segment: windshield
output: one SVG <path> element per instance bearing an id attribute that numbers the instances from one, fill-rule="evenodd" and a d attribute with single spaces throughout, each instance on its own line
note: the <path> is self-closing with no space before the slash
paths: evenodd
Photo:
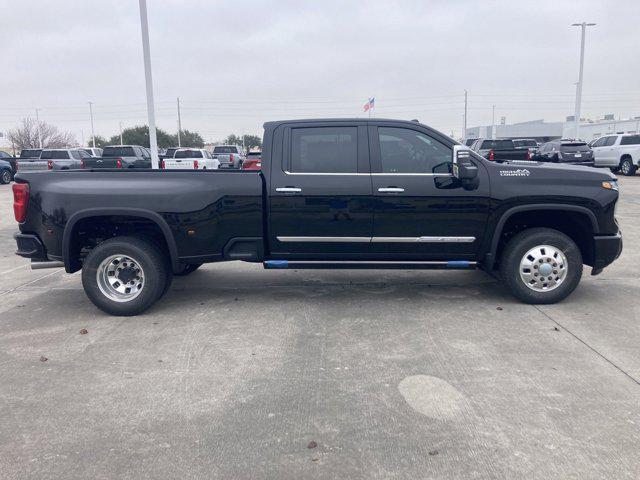
<path id="1" fill-rule="evenodd" d="M 561 151 L 569 153 L 574 152 L 586 152 L 590 151 L 590 147 L 585 143 L 581 143 L 575 142 L 577 143 L 562 143 L 561 146 Z"/>
<path id="2" fill-rule="evenodd" d="M 39 158 L 41 151 L 40 149 L 26 149 L 21 151 L 20 156 L 22 158 Z"/>
<path id="3" fill-rule="evenodd" d="M 533 140 L 514 140 L 513 142 L 516 147 L 536 147 L 537 143 Z"/>
<path id="4" fill-rule="evenodd" d="M 136 156 L 134 152 L 133 147 L 127 147 L 115 146 L 113 147 L 106 147 L 103 151 L 103 157 L 127 157 L 127 156 L 131 157 Z"/>
<path id="5" fill-rule="evenodd" d="M 202 158 L 202 152 L 198 150 L 179 150 L 175 152 L 174 158 Z"/>
<path id="6" fill-rule="evenodd" d="M 237 147 L 233 146 L 218 146 L 214 147 L 213 153 L 218 154 L 229 154 L 233 153 L 233 154 L 237 153 Z"/>
<path id="7" fill-rule="evenodd" d="M 511 140 L 486 140 L 482 142 L 482 149 L 505 150 L 510 149 L 514 149 L 514 142 Z"/>

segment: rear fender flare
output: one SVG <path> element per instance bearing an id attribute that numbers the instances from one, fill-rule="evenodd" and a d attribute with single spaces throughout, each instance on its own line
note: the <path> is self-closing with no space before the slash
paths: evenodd
<path id="1" fill-rule="evenodd" d="M 89 217 L 110 216 L 124 216 L 144 218 L 150 220 L 159 227 L 167 244 L 171 260 L 172 266 L 175 270 L 179 264 L 177 246 L 171 230 L 163 217 L 155 212 L 143 209 L 131 208 L 92 208 L 76 212 L 70 217 L 65 227 L 62 242 L 62 249 L 64 265 L 67 272 L 72 272 L 70 255 L 71 247 L 72 233 L 78 221 Z"/>

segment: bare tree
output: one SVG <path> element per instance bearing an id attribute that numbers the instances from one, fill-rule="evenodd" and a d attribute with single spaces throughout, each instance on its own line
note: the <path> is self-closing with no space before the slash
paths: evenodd
<path id="1" fill-rule="evenodd" d="M 39 122 L 39 132 L 38 129 L 38 122 L 32 118 L 24 118 L 16 128 L 12 129 L 7 132 L 7 138 L 14 144 L 17 149 L 34 148 L 39 148 L 41 139 L 42 148 L 62 148 L 75 145 L 77 142 L 74 135 L 70 132 L 64 132 L 59 130 L 56 126 L 48 124 L 42 121 Z"/>

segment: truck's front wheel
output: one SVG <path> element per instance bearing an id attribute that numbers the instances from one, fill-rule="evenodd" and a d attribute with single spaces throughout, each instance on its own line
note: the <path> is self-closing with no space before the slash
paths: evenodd
<path id="1" fill-rule="evenodd" d="M 514 236 L 505 247 L 502 255 L 500 268 L 502 279 L 513 295 L 525 303 L 536 304 L 548 304 L 555 303 L 567 297 L 577 287 L 582 275 L 583 262 L 580 250 L 573 240 L 561 232 L 548 228 L 533 228 L 521 232 Z"/>
<path id="2" fill-rule="evenodd" d="M 123 316 L 137 315 L 152 306 L 164 293 L 168 275 L 167 264 L 161 252 L 154 244 L 136 237 L 117 237 L 102 242 L 91 251 L 85 260 L 82 271 L 82 281 L 85 292 L 91 301 L 101 310 L 112 315 Z"/>

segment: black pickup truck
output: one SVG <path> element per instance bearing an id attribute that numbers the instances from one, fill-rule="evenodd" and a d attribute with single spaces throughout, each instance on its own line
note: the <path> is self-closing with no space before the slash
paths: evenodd
<path id="1" fill-rule="evenodd" d="M 144 311 L 163 295 L 175 274 L 188 274 L 206 262 L 238 260 L 263 263 L 266 268 L 334 268 L 459 269 L 480 268 L 499 275 L 517 299 L 530 303 L 552 303 L 567 297 L 579 283 L 585 263 L 597 274 L 619 256 L 623 244 L 614 213 L 619 190 L 615 178 L 609 171 L 537 162 L 491 162 L 435 130 L 415 122 L 391 120 L 333 119 L 266 122 L 261 171 L 217 170 L 196 171 L 108 170 L 18 173 L 14 187 L 14 210 L 19 226 L 17 254 L 32 259 L 34 267 L 62 266 L 70 273 L 82 269 L 83 289 L 98 308 L 115 315 L 132 315 Z"/>
<path id="2" fill-rule="evenodd" d="M 480 155 L 487 159 L 492 161 L 513 160 L 527 160 L 531 159 L 531 155 L 529 149 L 521 149 L 516 146 L 513 140 L 505 139 L 490 139 L 480 138 L 471 144 L 470 148 Z"/>

